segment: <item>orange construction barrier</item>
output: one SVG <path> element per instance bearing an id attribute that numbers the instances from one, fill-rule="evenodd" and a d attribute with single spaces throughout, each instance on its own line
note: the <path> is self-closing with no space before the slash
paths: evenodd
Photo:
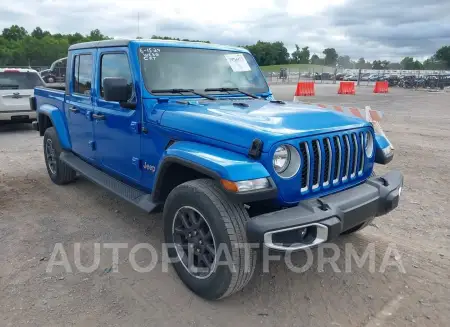
<path id="1" fill-rule="evenodd" d="M 374 89 L 374 93 L 388 93 L 388 89 L 389 85 L 388 86 L 388 81 L 376 81 Z"/>
<path id="2" fill-rule="evenodd" d="M 298 97 L 307 96 L 314 96 L 315 94 L 315 86 L 314 82 L 307 81 L 309 82 L 298 82 L 297 87 L 295 92 L 293 101 L 296 102 L 300 101 L 300 98 Z"/>
<path id="3" fill-rule="evenodd" d="M 355 83 L 353 82 L 346 81 L 342 81 L 339 86 L 338 93 L 339 94 L 349 94 L 354 95 L 355 93 Z"/>

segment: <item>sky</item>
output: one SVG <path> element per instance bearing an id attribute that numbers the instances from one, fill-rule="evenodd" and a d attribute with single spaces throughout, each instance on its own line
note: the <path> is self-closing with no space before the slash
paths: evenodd
<path id="1" fill-rule="evenodd" d="M 353 60 L 363 57 L 367 60 L 382 59 L 399 62 L 404 56 L 412 56 L 421 60 L 432 55 L 439 47 L 450 44 L 450 0 L 228 0 L 224 1 L 212 0 L 130 0 L 119 1 L 97 0 L 82 1 L 66 0 L 16 0 L 2 3 L 0 10 L 0 29 L 16 24 L 24 27 L 30 32 L 37 26 L 54 33 L 76 33 L 88 34 L 90 30 L 98 28 L 103 34 L 117 38 L 150 37 L 154 35 L 203 40 L 208 40 L 215 43 L 233 45 L 243 45 L 252 44 L 258 41 L 282 41 L 291 52 L 297 43 L 300 47 L 309 46 L 312 53 L 321 54 L 324 48 L 334 47 L 340 55 L 349 55 Z"/>

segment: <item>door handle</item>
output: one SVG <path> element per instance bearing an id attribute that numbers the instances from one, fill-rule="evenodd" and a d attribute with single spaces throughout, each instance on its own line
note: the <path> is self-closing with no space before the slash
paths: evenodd
<path id="1" fill-rule="evenodd" d="M 98 114 L 92 114 L 92 117 L 97 120 L 105 120 L 106 117 L 104 115 Z"/>
<path id="2" fill-rule="evenodd" d="M 73 106 L 70 106 L 69 109 L 71 112 L 78 113 L 79 111 L 80 110 Z"/>

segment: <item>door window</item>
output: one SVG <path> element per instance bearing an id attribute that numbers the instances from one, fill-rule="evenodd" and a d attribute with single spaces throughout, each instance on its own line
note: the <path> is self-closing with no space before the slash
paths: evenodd
<path id="1" fill-rule="evenodd" d="M 100 90 L 100 94 L 102 98 L 104 97 L 103 82 L 104 78 L 111 77 L 116 77 L 123 78 L 127 80 L 129 89 L 128 97 L 129 101 L 133 96 L 133 85 L 132 76 L 128 60 L 127 54 L 123 53 L 109 53 L 102 55 L 101 60 L 100 80 L 101 82 Z"/>
<path id="2" fill-rule="evenodd" d="M 93 63 L 92 55 L 88 54 L 86 55 L 76 55 L 74 59 L 73 89 L 73 93 L 80 94 L 86 96 L 90 96 L 91 92 Z"/>

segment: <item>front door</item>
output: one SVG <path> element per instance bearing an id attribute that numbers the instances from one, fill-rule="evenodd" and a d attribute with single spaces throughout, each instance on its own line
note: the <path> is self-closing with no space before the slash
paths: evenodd
<path id="1" fill-rule="evenodd" d="M 93 111 L 92 84 L 94 72 L 94 56 L 95 52 L 93 50 L 84 52 L 76 52 L 70 57 L 73 64 L 72 79 L 69 83 L 69 88 L 65 103 L 65 112 L 67 116 L 68 127 L 70 133 L 73 152 L 82 157 L 89 160 L 94 160 L 95 147 L 94 140 L 92 115 Z"/>
<path id="2" fill-rule="evenodd" d="M 141 110 L 140 101 L 136 96 L 133 80 L 133 76 L 128 57 L 128 48 L 105 48 L 99 50 L 99 76 L 96 89 L 98 90 L 95 102 L 94 115 L 94 126 L 96 142 L 96 160 L 103 168 L 116 174 L 121 175 L 139 182 L 141 176 L 140 163 L 140 137 Z M 104 100 L 102 82 L 105 77 L 118 77 L 127 79 L 129 83 L 129 100 L 137 103 L 136 109 L 129 109 L 121 107 L 118 102 L 110 102 Z"/>

